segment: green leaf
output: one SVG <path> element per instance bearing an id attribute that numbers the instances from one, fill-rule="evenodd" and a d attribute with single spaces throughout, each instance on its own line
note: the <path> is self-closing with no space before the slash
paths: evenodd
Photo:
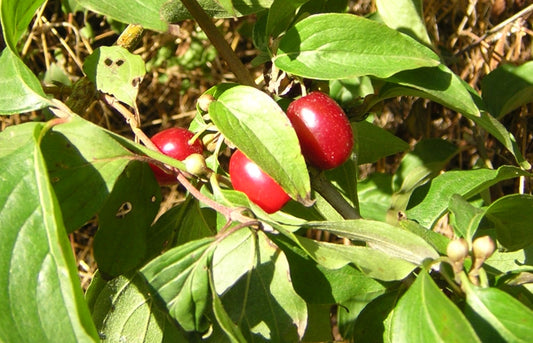
<path id="1" fill-rule="evenodd" d="M 393 257 L 381 251 L 367 247 L 329 243 L 317 241 L 303 237 L 296 236 L 301 247 L 318 263 L 323 266 L 330 269 L 338 269 L 350 263 L 352 263 L 367 276 L 377 280 L 388 281 L 402 280 L 413 271 L 416 265 L 399 258 Z"/>
<path id="2" fill-rule="evenodd" d="M 480 110 L 476 102 L 482 102 L 477 94 L 462 80 L 442 63 L 436 66 L 403 71 L 389 77 L 385 81 L 390 82 L 380 89 L 379 98 L 384 99 L 403 95 L 418 96 L 432 100 L 454 110 L 470 117 L 480 117 Z"/>
<path id="3" fill-rule="evenodd" d="M 495 184 L 501 181 L 518 177 L 522 175 L 527 176 L 531 175 L 517 167 L 509 166 L 502 166 L 496 170 L 488 169 L 465 170 L 459 171 L 449 171 L 442 174 L 433 179 L 429 184 L 416 190 L 411 197 L 406 214 L 408 218 L 416 220 L 423 226 L 431 228 L 443 214 L 447 211 L 450 198 L 455 194 L 459 194 L 468 200 L 468 199 Z"/>
<path id="4" fill-rule="evenodd" d="M 393 178 L 394 193 L 392 195 L 390 208 L 387 214 L 387 220 L 391 223 L 395 223 L 398 218 L 398 213 L 406 210 L 410 197 L 415 189 L 425 184 L 440 173 L 448 163 L 450 159 L 458 153 L 458 147 L 447 141 L 440 139 L 428 139 L 419 141 L 413 150 L 404 156 Z"/>
<path id="5" fill-rule="evenodd" d="M 131 106 L 134 106 L 140 84 L 146 72 L 144 61 L 140 56 L 132 54 L 125 48 L 118 46 L 107 47 L 103 46 L 98 48 L 89 56 L 84 61 L 83 69 L 90 81 L 94 83 L 101 92 L 108 93 L 114 96 L 119 100 Z"/>
<path id="6" fill-rule="evenodd" d="M 353 325 L 353 337 L 365 342 L 372 343 L 379 343 L 390 342 L 390 338 L 388 334 L 390 331 L 390 324 L 394 308 L 398 300 L 398 292 L 388 292 L 376 298 L 371 303 L 367 304 L 357 317 L 355 322 Z M 346 335 L 346 325 L 342 320 L 342 316 L 340 316 L 339 325 L 342 333 Z"/>
<path id="7" fill-rule="evenodd" d="M 141 265 L 147 252 L 147 234 L 154 219 L 158 212 L 161 199 L 160 188 L 150 167 L 145 163 L 133 160 L 125 169 L 115 185 L 102 210 L 98 213 L 99 227 L 94 239 L 94 256 L 101 273 L 107 277 L 114 277 L 126 273 Z"/>
<path id="8" fill-rule="evenodd" d="M 33 73 L 14 52 L 6 48 L 1 52 L 0 59 L 0 86 L 3 90 L 0 96 L 0 113 L 1 115 L 22 113 L 40 109 L 51 105 L 44 92 L 37 77 Z"/>
<path id="9" fill-rule="evenodd" d="M 102 340 L 112 342 L 130 341 L 141 342 L 170 342 L 185 343 L 190 342 L 179 329 L 175 322 L 169 317 L 165 307 L 160 304 L 154 297 L 141 275 L 137 273 L 132 273 L 128 275 L 120 276 L 107 282 L 97 273 L 87 291 L 86 298 L 95 324 Z"/>
<path id="10" fill-rule="evenodd" d="M 213 313 L 217 321 L 221 328 L 224 332 L 231 343 L 245 343 L 247 342 L 243 334 L 238 326 L 233 322 L 225 309 L 221 300 L 217 292 L 212 292 Z M 210 272 L 209 276 L 210 288 L 215 289 L 213 278 L 213 276 Z"/>
<path id="11" fill-rule="evenodd" d="M 2 315 L 0 322 L 0 342 L 44 342 L 53 341 L 60 337 L 62 342 L 94 342 L 99 338 L 84 300 L 71 247 L 64 228 L 59 207 L 48 178 L 45 163 L 39 147 L 39 142 L 46 124 L 42 123 L 27 123 L 8 128 L 0 134 L 0 137 L 10 136 L 14 142 L 21 143 L 11 152 L 0 156 L 1 173 L 0 181 L 0 289 L 3 295 L 0 299 L 0 311 Z M 18 137 L 21 133 L 25 138 Z"/>
<path id="12" fill-rule="evenodd" d="M 406 154 L 402 159 L 398 168 L 393 177 L 393 184 L 395 193 L 403 194 L 410 193 L 416 188 L 426 183 L 441 172 L 444 167 L 448 164 L 449 160 L 455 156 L 459 150 L 456 145 L 440 138 L 433 139 L 423 139 L 416 144 L 413 150 Z"/>
<path id="13" fill-rule="evenodd" d="M 348 159 L 345 163 L 333 169 L 325 171 L 325 174 L 327 178 L 336 188 L 353 207 L 358 201 L 357 184 L 356 174 L 357 176 L 357 166 L 352 159 Z"/>
<path id="14" fill-rule="evenodd" d="M 176 247 L 166 252 L 162 255 L 154 259 L 140 270 L 153 289 L 165 303 L 171 316 L 187 331 L 193 331 L 204 332 L 207 328 L 207 320 L 204 313 L 210 300 L 208 275 L 209 261 L 213 251 L 212 247 L 216 237 L 209 237 L 190 242 Z"/>
<path id="15" fill-rule="evenodd" d="M 123 147 L 110 137 L 105 130 L 98 126 L 77 116 L 76 116 L 63 123 L 54 126 L 43 139 L 41 145 L 50 178 L 60 205 L 65 226 L 69 233 L 77 229 L 96 214 L 104 204 L 116 181 L 126 166 L 131 161 L 132 153 Z"/>
<path id="16" fill-rule="evenodd" d="M 455 232 L 458 237 L 464 237 L 470 244 L 474 236 L 482 219 L 485 214 L 485 211 L 473 206 L 461 196 L 457 194 L 455 194 L 450 198 L 449 205 L 450 212 L 453 214 L 452 223 Z"/>
<path id="17" fill-rule="evenodd" d="M 387 26 L 410 36 L 426 46 L 431 47 L 432 44 L 427 32 L 423 15 L 422 2 L 421 0 L 376 0 L 376 5 L 379 16 Z"/>
<path id="18" fill-rule="evenodd" d="M 512 251 L 522 249 L 530 246 L 533 242 L 533 233 L 531 229 L 531 223 L 533 223 L 533 196 L 525 194 L 512 194 L 498 199 L 489 206 L 486 211 L 485 216 L 495 225 L 497 238 L 499 242 L 507 249 Z"/>
<path id="19" fill-rule="evenodd" d="M 83 7 L 121 22 L 138 24 L 148 29 L 159 31 L 166 31 L 168 27 L 168 23 L 175 23 L 192 18 L 180 0 L 147 0 L 140 2 L 133 2 L 126 0 L 77 0 Z M 216 0 L 198 0 L 198 2 L 210 17 L 227 17 L 242 16 L 258 12 L 269 7 L 274 0 L 232 0 L 233 10 L 231 14 Z M 221 0 L 227 4 L 229 0 Z"/>
<path id="20" fill-rule="evenodd" d="M 12 52 L 17 53 L 17 44 L 20 39 L 27 31 L 30 23 L 36 11 L 45 1 L 43 0 L 2 0 L 0 3 L 0 22 L 2 26 L 4 40 L 6 44 Z M 2 69 L 6 67 L 2 62 Z"/>
<path id="21" fill-rule="evenodd" d="M 384 292 L 385 286 L 380 282 L 364 275 L 360 270 L 349 264 L 337 269 L 333 269 L 327 268 L 319 264 L 309 256 L 307 252 L 286 237 L 280 235 L 276 237 L 276 242 L 284 252 L 289 262 L 291 279 L 295 290 L 308 304 L 339 304 L 343 306 L 349 301 L 354 299 L 360 302 L 368 301 Z M 314 287 L 308 287 L 311 283 Z"/>
<path id="22" fill-rule="evenodd" d="M 473 329 L 460 310 L 437 286 L 426 271 L 422 271 L 418 276 L 416 280 L 398 302 L 393 314 L 392 321 L 392 342 L 480 342 L 480 341 Z"/>
<path id="23" fill-rule="evenodd" d="M 250 230 L 246 229 L 242 229 L 235 232 L 227 237 L 218 244 L 214 253 L 212 262 L 213 270 L 214 290 L 219 294 L 223 294 L 229 290 L 241 277 L 249 272 L 255 266 L 255 256 L 256 252 L 255 241 Z"/>
<path id="24" fill-rule="evenodd" d="M 264 93 L 252 87 L 231 85 L 226 84 L 212 88 L 208 93 L 213 95 L 216 100 L 209 105 L 209 115 L 216 126 L 224 135 L 229 140 L 264 171 L 280 184 L 293 199 L 308 203 L 310 195 L 310 181 L 305 161 L 301 153 L 298 139 L 286 115 L 273 99 Z"/>
<path id="25" fill-rule="evenodd" d="M 399 220 L 399 225 L 403 228 L 421 237 L 432 246 L 433 246 L 438 253 L 442 255 L 447 255 L 447 246 L 450 240 L 450 239 L 443 235 L 432 230 L 430 230 L 413 221 L 407 219 Z"/>
<path id="26" fill-rule="evenodd" d="M 320 79 L 332 79 L 349 78 L 366 75 L 370 75 L 382 78 L 388 77 L 403 70 L 413 69 L 439 65 L 438 57 L 429 49 L 412 39 L 382 24 L 355 15 L 330 13 L 311 16 L 301 21 L 287 31 L 280 41 L 277 53 L 273 60 L 277 67 L 287 72 L 307 78 Z"/>
<path id="27" fill-rule="evenodd" d="M 387 212 L 391 204 L 392 186 L 392 175 L 381 173 L 371 173 L 368 177 L 363 180 L 359 181 L 357 186 L 361 216 L 367 219 L 371 219 L 379 221 L 385 221 L 386 219 Z"/>
<path id="28" fill-rule="evenodd" d="M 274 0 L 268 12 L 267 22 L 266 27 L 266 38 L 271 36 L 275 38 L 285 31 L 293 20 L 299 7 L 310 0 Z"/>
<path id="29" fill-rule="evenodd" d="M 502 250 L 497 249 L 485 263 L 484 265 L 488 265 L 491 269 L 499 271 L 503 273 L 508 273 L 522 270 L 522 268 L 531 268 L 531 263 L 527 261 L 529 256 L 533 253 L 533 246 L 515 251 L 509 252 Z"/>
<path id="30" fill-rule="evenodd" d="M 382 87 L 377 102 L 387 98 L 403 95 L 416 96 L 430 99 L 462 114 L 484 129 L 491 134 L 507 148 L 515 157 L 518 163 L 525 169 L 529 169 L 530 165 L 524 158 L 514 138 L 498 120 L 485 111 L 483 101 L 476 91 L 444 65 L 440 64 L 438 67 L 426 68 L 422 68 L 400 72 L 387 79 L 391 84 Z"/>
<path id="31" fill-rule="evenodd" d="M 372 248 L 394 257 L 419 265 L 426 259 L 434 259 L 438 257 L 438 254 L 431 245 L 430 245 L 420 237 L 410 232 L 394 226 L 382 222 L 360 219 L 358 220 L 348 220 L 336 222 L 310 222 L 303 227 L 328 231 L 338 236 L 365 242 Z"/>
<path id="32" fill-rule="evenodd" d="M 330 316 L 331 305 L 327 304 L 307 304 L 308 312 L 308 322 L 305 334 L 301 342 L 333 342 L 332 329 L 332 321 Z"/>
<path id="33" fill-rule="evenodd" d="M 480 329 L 479 334 L 481 338 L 484 335 L 487 325 L 497 332 L 505 342 L 529 342 L 533 336 L 533 328 L 531 324 L 533 321 L 533 311 L 525 306 L 510 295 L 496 288 L 480 288 L 465 282 L 466 301 L 468 305 L 467 312 L 474 319 L 473 322 L 481 326 L 475 326 L 476 329 Z"/>
<path id="34" fill-rule="evenodd" d="M 483 99 L 487 105 L 490 113 L 496 117 L 500 118 L 522 105 L 533 102 L 533 61 L 529 61 L 519 66 L 515 66 L 510 64 L 505 64 L 498 67 L 482 79 L 481 86 Z"/>
<path id="35" fill-rule="evenodd" d="M 351 124 L 357 135 L 356 153 L 358 153 L 357 160 L 358 164 L 373 163 L 384 157 L 392 155 L 409 149 L 409 145 L 404 141 L 388 131 L 366 121 L 359 121 Z"/>
<path id="36" fill-rule="evenodd" d="M 352 106 L 361 104 L 363 98 L 374 93 L 374 89 L 371 78 L 366 76 L 359 77 L 344 79 L 335 79 L 329 81 L 329 94 L 334 99 L 344 108 L 350 117 L 349 111 Z"/>
<path id="37" fill-rule="evenodd" d="M 251 261 L 253 268 L 222 296 L 222 301 L 232 320 L 238 324 L 248 342 L 293 342 L 301 340 L 305 332 L 308 317 L 306 304 L 302 298 L 294 291 L 289 272 L 289 266 L 285 255 L 263 232 L 258 231 L 254 238 L 254 252 Z"/>

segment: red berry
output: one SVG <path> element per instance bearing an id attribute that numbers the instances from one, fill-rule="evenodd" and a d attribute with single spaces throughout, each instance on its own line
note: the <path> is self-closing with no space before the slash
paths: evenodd
<path id="1" fill-rule="evenodd" d="M 340 106 L 331 98 L 325 94 L 320 92 L 313 92 L 292 102 L 287 109 L 287 115 L 292 124 L 300 142 L 302 153 L 309 163 L 323 170 L 332 169 L 344 163 L 351 155 L 353 144 L 353 133 L 348 118 Z"/>
<path id="2" fill-rule="evenodd" d="M 269 175 L 264 172 L 253 162 L 249 159 L 239 150 L 236 150 L 230 158 L 229 167 L 229 172 L 232 184 L 235 190 L 241 191 L 247 195 L 249 199 L 263 209 L 265 212 L 270 213 L 276 212 L 286 204 L 290 198 L 287 194 Z"/>
<path id="3" fill-rule="evenodd" d="M 203 150 L 203 145 L 201 140 L 197 139 L 191 144 L 188 142 L 194 137 L 194 133 L 184 128 L 170 128 L 159 132 L 152 137 L 151 140 L 162 153 L 168 156 L 181 161 L 188 157 L 190 155 L 195 153 L 202 154 Z M 150 165 L 158 182 L 162 185 L 176 183 L 177 181 L 175 175 L 168 174 L 158 167 L 152 164 Z"/>

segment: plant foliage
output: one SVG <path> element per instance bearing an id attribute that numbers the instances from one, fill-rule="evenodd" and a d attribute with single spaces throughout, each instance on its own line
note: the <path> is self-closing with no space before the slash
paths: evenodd
<path id="1" fill-rule="evenodd" d="M 205 151 L 208 173 L 196 176 L 187 173 L 187 164 L 153 151 L 137 120 L 137 97 L 148 63 L 125 46 L 100 46 L 83 60 L 84 81 L 93 92 L 80 91 L 83 82 L 74 84 L 73 100 L 89 99 L 94 92 L 125 116 L 138 140 L 134 141 L 89 121 L 79 107 L 70 108 L 42 86 L 42 75 L 31 70 L 21 55 L 21 42 L 43 1 L 0 0 L 2 31 L 6 46 L 0 54 L 0 114 L 9 115 L 44 110 L 50 119 L 10 126 L 0 134 L 0 342 L 85 342 L 108 341 L 187 342 L 309 342 L 333 340 L 333 330 L 345 340 L 386 342 L 489 341 L 527 342 L 533 335 L 533 309 L 531 252 L 533 244 L 533 195 L 513 192 L 491 196 L 490 190 L 511 181 L 531 179 L 530 165 L 502 118 L 532 101 L 531 61 L 519 66 L 503 65 L 490 72 L 481 83 L 481 95 L 450 69 L 436 51 L 423 22 L 421 0 L 378 1 L 375 16 L 363 17 L 346 12 L 348 1 L 298 0 L 222 0 L 77 1 L 82 8 L 127 24 L 137 24 L 161 34 L 172 34 L 171 26 L 191 18 L 197 20 L 229 66 L 247 74 L 221 46 L 222 37 L 209 30 L 205 19 L 247 16 L 253 24 L 253 38 L 260 56 L 254 61 L 270 70 L 270 84 L 250 85 L 247 80 L 217 84 L 202 94 L 209 104 L 199 104 L 190 128 L 200 139 L 209 137 L 214 147 Z M 365 118 L 387 99 L 402 96 L 416 97 L 437 103 L 464 116 L 475 130 L 488 132 L 508 153 L 507 164 L 450 170 L 447 164 L 460 153 L 458 146 L 444 139 L 421 139 L 412 145 Z M 284 112 L 289 101 L 315 87 L 327 92 L 347 109 L 355 139 L 352 158 L 335 170 L 320 172 L 307 165 L 296 134 Z M 225 162 L 229 152 L 237 147 L 282 186 L 292 199 L 282 210 L 269 215 L 230 186 Z M 99 225 L 93 244 L 98 271 L 84 297 L 68 236 L 96 216 Z M 187 191 L 180 203 L 160 214 L 162 193 L 147 163 L 166 165 Z M 399 162 L 394 174 L 373 172 L 363 178 L 358 175 L 362 166 L 394 155 Z M 470 247 L 480 236 L 490 236 L 497 249 L 482 256 Z M 458 260 L 447 248 L 451 239 L 464 238 L 468 251 Z M 453 235 L 443 236 L 434 229 L 448 218 Z M 282 80 L 293 84 L 293 90 L 281 90 Z"/>

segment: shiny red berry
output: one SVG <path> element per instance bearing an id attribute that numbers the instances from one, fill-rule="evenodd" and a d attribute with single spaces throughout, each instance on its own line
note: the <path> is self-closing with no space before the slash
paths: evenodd
<path id="1" fill-rule="evenodd" d="M 335 168 L 342 164 L 350 157 L 354 143 L 353 134 L 349 121 L 343 110 L 334 100 L 324 93 L 318 92 L 312 92 L 307 95 L 300 98 L 294 101 L 288 106 L 287 115 L 293 126 L 299 140 L 303 155 L 309 163 L 320 169 L 326 170 Z"/>
<path id="2" fill-rule="evenodd" d="M 247 195 L 249 199 L 263 209 L 265 212 L 270 213 L 276 212 L 286 204 L 290 198 L 284 190 L 267 174 L 262 170 L 239 150 L 236 150 L 230 158 L 229 167 L 229 172 L 232 184 L 235 190 L 241 191 Z"/>
<path id="3" fill-rule="evenodd" d="M 197 139 L 191 144 L 188 142 L 194 137 L 194 133 L 184 128 L 177 127 L 163 130 L 154 135 L 151 140 L 162 153 L 168 156 L 181 161 L 183 160 L 192 154 L 202 154 L 203 150 L 203 145 L 201 140 Z M 176 176 L 174 175 L 168 174 L 158 167 L 150 163 L 150 165 L 158 182 L 163 185 L 177 183 Z"/>

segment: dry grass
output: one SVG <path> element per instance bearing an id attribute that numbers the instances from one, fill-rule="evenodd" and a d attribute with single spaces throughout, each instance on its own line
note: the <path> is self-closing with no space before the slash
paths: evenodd
<path id="1" fill-rule="evenodd" d="M 424 16 L 429 33 L 440 54 L 444 56 L 451 69 L 479 91 L 482 78 L 502 63 L 522 63 L 531 59 L 533 31 L 533 17 L 532 13 L 505 22 L 530 4 L 525 0 L 483 0 L 475 1 L 459 0 L 449 1 L 425 0 L 424 5 Z M 93 14 L 65 15 L 60 9 L 59 1 L 49 1 L 34 21 L 22 47 L 22 56 L 36 74 L 56 65 L 68 74 L 72 82 L 82 77 L 81 62 L 98 46 L 113 44 L 118 35 L 104 18 Z M 408 97 L 388 101 L 384 106 L 382 114 L 375 120 L 377 124 L 390 130 L 412 144 L 422 137 L 444 137 L 465 148 L 452 164 L 456 168 L 471 168 L 481 157 L 495 166 L 508 163 L 509 157 L 497 142 L 474 129 L 470 123 L 458 114 L 432 102 Z M 203 66 L 188 70 L 178 66 L 167 66 L 165 62 L 149 71 L 141 85 L 138 101 L 143 130 L 149 135 L 165 127 L 186 125 L 193 116 L 197 97 L 214 84 L 235 80 L 222 61 L 216 58 Z M 162 46 L 172 47 L 171 56 L 183 56 L 199 32 L 194 22 L 185 21 L 177 36 L 147 32 L 136 52 L 146 61 L 154 59 Z M 77 257 L 82 287 L 87 287 L 95 270 L 90 244 L 98 224 L 91 222 L 71 236 L 72 245 Z M 504 123 L 515 136 L 528 160 L 533 160 L 532 104 L 520 108 L 504 118 Z M 220 20 L 217 24 L 243 61 L 249 62 L 256 53 L 249 38 L 240 32 L 245 32 L 252 19 Z M 106 128 L 130 137 L 130 129 L 121 116 L 100 101 L 95 101 L 83 115 L 88 119 Z M 0 117 L 0 129 L 26 121 L 42 119 L 42 113 L 35 112 L 29 114 Z M 387 158 L 371 166 L 365 166 L 365 171 L 394 171 L 398 162 L 397 158 Z M 351 1 L 350 8 L 352 12 L 365 15 L 376 9 L 372 1 Z M 179 201 L 179 192 L 168 188 L 163 206 L 167 208 Z M 51 87 L 56 97 L 66 101 L 70 91 L 68 87 Z M 514 183 L 508 186 L 511 191 L 531 192 L 531 185 Z M 94 31 L 93 38 L 86 38 L 83 34 L 85 23 L 90 23 Z M 261 77 L 262 68 L 251 69 L 254 77 Z"/>

